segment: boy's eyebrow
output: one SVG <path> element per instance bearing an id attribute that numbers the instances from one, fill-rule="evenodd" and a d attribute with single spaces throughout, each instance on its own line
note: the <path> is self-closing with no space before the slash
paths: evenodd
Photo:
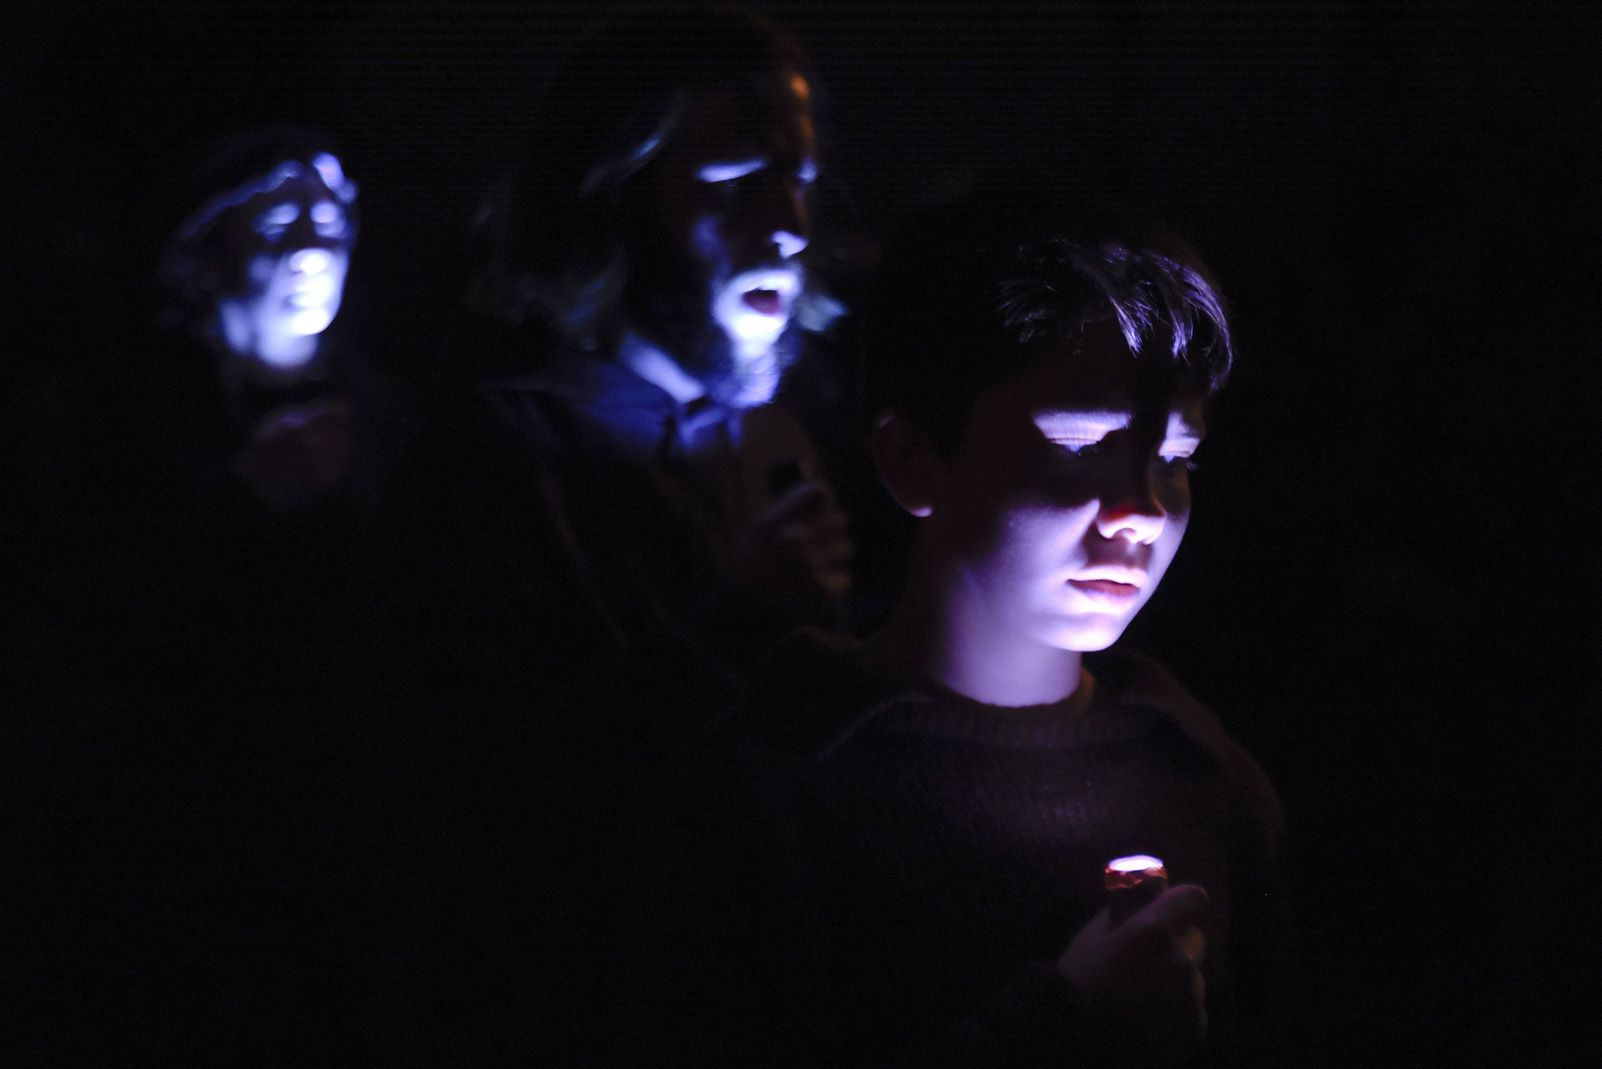
<path id="1" fill-rule="evenodd" d="M 1125 410 L 1046 410 L 1035 413 L 1034 418 L 1035 425 L 1047 436 L 1098 433 L 1104 434 L 1129 427 L 1133 420 L 1133 414 Z"/>

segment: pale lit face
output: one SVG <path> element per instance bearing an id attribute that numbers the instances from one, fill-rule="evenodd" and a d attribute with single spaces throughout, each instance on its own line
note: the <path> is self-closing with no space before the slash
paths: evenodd
<path id="1" fill-rule="evenodd" d="M 782 73 L 768 86 L 704 92 L 692 95 L 651 173 L 651 221 L 637 240 L 628 301 L 635 327 L 668 350 L 685 371 L 701 381 L 713 395 L 737 404 L 758 404 L 771 397 L 783 369 L 774 345 L 788 327 L 804 279 L 799 257 L 809 239 L 805 192 L 817 173 L 808 84 L 799 74 Z"/>
<path id="2" fill-rule="evenodd" d="M 218 223 L 222 231 L 221 262 L 216 266 L 219 320 L 229 347 L 281 369 L 291 368 L 309 359 L 315 347 L 310 341 L 330 326 L 342 303 L 353 231 L 340 185 L 325 167 L 295 168 L 280 183 L 256 192 L 228 210 Z"/>
<path id="3" fill-rule="evenodd" d="M 1117 639 L 1155 590 L 1182 541 L 1190 511 L 1190 463 L 1204 435 L 1202 399 L 1176 391 L 1163 380 L 1172 379 L 1157 360 L 1131 358 L 1116 327 L 1109 323 L 1090 326 L 1068 352 L 1052 352 L 977 398 L 956 459 L 945 464 L 927 535 L 942 564 L 963 624 L 992 641 L 1026 642 L 1064 650 L 1099 651 Z"/>

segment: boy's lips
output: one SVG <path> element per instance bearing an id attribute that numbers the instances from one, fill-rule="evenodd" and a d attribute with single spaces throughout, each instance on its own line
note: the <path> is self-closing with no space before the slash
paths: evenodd
<path id="1" fill-rule="evenodd" d="M 1120 564 L 1104 564 L 1087 567 L 1073 576 L 1070 581 L 1088 582 L 1095 581 L 1104 581 L 1141 588 L 1148 584 L 1149 574 L 1143 569 L 1137 566 Z"/>
<path id="2" fill-rule="evenodd" d="M 1138 568 L 1121 565 L 1103 565 L 1089 568 L 1067 582 L 1077 591 L 1096 600 L 1116 604 L 1124 604 L 1136 598 L 1147 584 L 1149 577 L 1146 572 Z"/>
<path id="3" fill-rule="evenodd" d="M 1103 579 L 1079 580 L 1069 580 L 1069 585 L 1078 591 L 1097 600 L 1119 603 L 1126 602 L 1133 599 L 1139 594 L 1140 588 L 1132 584 Z"/>

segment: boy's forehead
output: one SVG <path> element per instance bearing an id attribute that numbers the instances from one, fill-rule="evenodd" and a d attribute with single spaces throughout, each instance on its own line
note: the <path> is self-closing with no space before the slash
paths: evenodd
<path id="1" fill-rule="evenodd" d="M 1068 341 L 1050 347 L 1012 376 L 1003 386 L 1036 420 L 1108 425 L 1107 430 L 1178 412 L 1181 422 L 1200 434 L 1207 400 L 1177 365 L 1162 354 L 1132 355 L 1115 320 L 1092 322 Z"/>

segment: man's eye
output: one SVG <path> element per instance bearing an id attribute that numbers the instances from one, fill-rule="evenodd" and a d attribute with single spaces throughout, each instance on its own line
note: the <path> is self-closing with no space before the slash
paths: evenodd
<path id="1" fill-rule="evenodd" d="M 321 237 L 333 239 L 345 236 L 348 228 L 346 214 L 331 203 L 321 202 L 312 208 L 310 216 L 317 234 Z"/>
<path id="2" fill-rule="evenodd" d="M 290 226 L 299 216 L 299 210 L 295 205 L 285 204 L 273 208 L 263 213 L 254 220 L 253 227 L 258 233 L 269 241 L 275 242 L 284 236 Z"/>
<path id="3" fill-rule="evenodd" d="M 1171 476 L 1192 473 L 1197 470 L 1197 464 L 1192 456 L 1186 455 L 1184 456 L 1159 457 L 1157 462 L 1165 473 Z"/>

